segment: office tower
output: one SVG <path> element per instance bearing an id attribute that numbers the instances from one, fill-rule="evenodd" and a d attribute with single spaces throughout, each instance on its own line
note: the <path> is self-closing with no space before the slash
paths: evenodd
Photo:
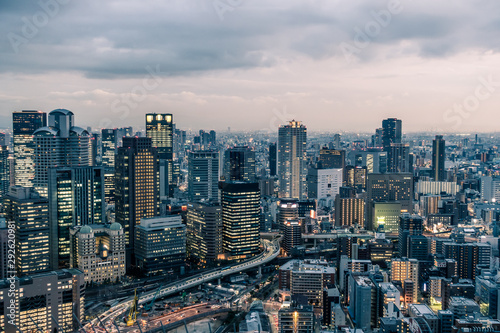
<path id="1" fill-rule="evenodd" d="M 399 143 L 391 143 L 388 150 L 388 172 L 397 173 L 408 173 L 412 172 L 410 161 L 410 153 L 409 155 L 410 149 L 409 144 Z"/>
<path id="2" fill-rule="evenodd" d="M 240 147 L 236 146 L 225 151 L 224 158 L 224 176 L 226 181 L 242 181 L 251 182 L 255 181 L 256 175 L 256 170 L 255 151 L 245 145 Z"/>
<path id="3" fill-rule="evenodd" d="M 500 177 L 498 176 L 485 176 L 481 177 L 481 199 L 485 201 L 490 201 L 500 202 Z"/>
<path id="4" fill-rule="evenodd" d="M 366 167 L 368 174 L 373 173 L 386 173 L 388 165 L 388 154 L 386 151 L 382 151 L 381 148 L 369 148 L 365 151 L 357 151 L 354 156 L 354 166 Z"/>
<path id="5" fill-rule="evenodd" d="M 400 202 L 373 202 L 371 209 L 371 215 L 372 217 L 371 224 L 374 230 L 378 230 L 381 232 L 393 233 L 397 233 L 399 229 L 399 223 L 402 209 Z"/>
<path id="6" fill-rule="evenodd" d="M 104 169 L 104 193 L 105 203 L 109 205 L 114 205 L 115 203 L 115 169 L 105 168 Z"/>
<path id="7" fill-rule="evenodd" d="M 127 265 L 133 265 L 132 256 L 132 252 L 134 248 L 135 230 L 136 225 L 139 225 L 142 218 L 157 216 L 159 211 L 159 202 L 158 157 L 156 148 L 152 147 L 151 138 L 141 137 L 123 137 L 123 146 L 118 148 L 115 163 L 115 201 L 116 221 L 124 227 L 126 236 L 127 248 Z"/>
<path id="8" fill-rule="evenodd" d="M 432 178 L 436 181 L 446 181 L 445 166 L 446 153 L 445 150 L 445 141 L 442 135 L 437 135 L 433 141 L 432 160 Z"/>
<path id="9" fill-rule="evenodd" d="M 438 333 L 452 333 L 453 326 L 454 320 L 454 313 L 448 310 L 439 310 L 437 314 L 438 316 L 439 322 Z"/>
<path id="10" fill-rule="evenodd" d="M 0 132 L 0 146 L 5 146 L 7 141 L 9 140 L 5 140 L 8 139 L 8 135 L 7 137 L 6 134 L 2 132 Z"/>
<path id="11" fill-rule="evenodd" d="M 158 153 L 158 157 L 160 161 L 164 161 L 164 167 L 160 169 L 160 197 L 172 197 L 174 188 L 173 179 L 173 138 L 174 126 L 172 114 L 164 113 L 166 114 L 148 113 L 146 116 L 146 136 L 152 139 L 152 146 L 156 148 Z"/>
<path id="12" fill-rule="evenodd" d="M 409 280 L 412 282 L 411 287 L 411 301 L 407 302 L 406 306 L 411 303 L 417 303 L 418 287 L 417 289 L 418 283 L 419 270 L 418 267 L 418 260 L 414 259 L 402 258 L 396 258 L 392 260 L 391 269 L 391 280 L 400 282 L 404 286 L 405 282 L 408 286 L 410 284 L 405 281 Z"/>
<path id="13" fill-rule="evenodd" d="M 105 223 L 106 218 L 105 213 L 104 190 L 104 175 L 102 167 L 80 167 L 68 168 L 65 167 L 61 168 L 52 168 L 48 169 L 48 184 L 49 216 L 51 251 L 50 257 L 51 259 L 52 270 L 70 267 L 70 230 L 71 226 Z"/>
<path id="14" fill-rule="evenodd" d="M 278 165 L 279 189 L 279 197 L 303 199 L 307 197 L 307 185 L 306 181 L 307 171 L 306 153 L 307 131 L 306 127 L 299 122 L 292 120 L 289 124 L 280 126 L 278 134 Z"/>
<path id="15" fill-rule="evenodd" d="M 339 188 L 342 186 L 343 176 L 343 169 L 338 168 L 334 169 L 327 169 L 309 168 L 308 171 L 307 180 L 308 198 L 318 200 L 330 198 L 332 201 L 339 192 Z"/>
<path id="16" fill-rule="evenodd" d="M 394 118 L 389 118 L 382 121 L 382 145 L 385 151 L 389 151 L 391 143 L 401 143 L 402 137 L 402 121 L 398 119 Z"/>
<path id="17" fill-rule="evenodd" d="M 9 152 L 7 146 L 1 144 L 0 149 L 0 199 L 4 197 L 8 192 L 9 187 L 10 183 L 10 165 Z"/>
<path id="18" fill-rule="evenodd" d="M 172 215 L 172 216 L 149 218 L 142 218 L 140 225 L 136 227 L 135 253 L 136 267 L 140 268 L 145 275 L 172 274 L 184 274 L 186 255 L 186 225 L 182 223 L 182 219 L 180 215 Z"/>
<path id="19" fill-rule="evenodd" d="M 372 147 L 383 147 L 383 128 L 377 128 L 374 135 L 372 135 L 371 144 Z"/>
<path id="20" fill-rule="evenodd" d="M 300 218 L 305 217 L 311 217 L 313 213 L 314 212 L 315 212 L 317 208 L 316 205 L 316 200 L 312 199 L 305 199 L 307 200 L 302 200 L 298 201 L 298 213 Z"/>
<path id="21" fill-rule="evenodd" d="M 367 189 L 368 218 L 367 220 L 369 224 L 368 228 L 373 228 L 373 205 L 377 202 L 399 202 L 401 205 L 401 213 L 407 212 L 412 214 L 413 210 L 413 177 L 410 173 L 394 174 L 368 174 Z"/>
<path id="22" fill-rule="evenodd" d="M 356 328 L 362 329 L 365 331 L 370 331 L 372 327 L 376 327 L 378 319 L 376 315 L 377 307 L 376 288 L 374 283 L 368 276 L 350 273 L 348 282 L 349 288 L 348 294 L 349 302 L 348 310 L 351 317 Z"/>
<path id="23" fill-rule="evenodd" d="M 101 132 L 102 156 L 102 160 L 101 164 L 105 167 L 114 169 L 115 159 L 115 155 L 117 147 L 117 129 L 102 129 Z"/>
<path id="24" fill-rule="evenodd" d="M 210 200 L 218 201 L 219 195 L 218 191 L 219 173 L 219 153 L 215 151 L 191 151 L 188 156 L 188 196 L 191 201 Z"/>
<path id="25" fill-rule="evenodd" d="M 452 242 L 448 243 L 443 243 L 442 252 L 445 258 L 450 259 L 454 259 L 457 263 L 458 277 L 462 279 L 469 279 L 474 280 L 476 277 L 476 266 L 482 266 L 489 267 L 490 265 L 492 249 L 490 244 L 484 243 L 461 243 Z"/>
<path id="26" fill-rule="evenodd" d="M 400 257 L 408 257 L 408 236 L 421 236 L 423 232 L 423 220 L 421 216 L 415 215 L 411 215 L 407 213 L 401 215 L 399 224 L 398 235 L 399 242 L 398 243 L 398 248 Z"/>
<path id="27" fill-rule="evenodd" d="M 273 178 L 262 178 L 258 180 L 259 184 L 259 188 L 261 192 L 261 196 L 264 197 L 274 197 L 275 193 L 275 179 Z"/>
<path id="28" fill-rule="evenodd" d="M 9 256 L 9 227 L 11 228 L 15 230 L 15 221 L 9 221 L 9 226 L 6 224 L 6 219 L 2 217 L 0 220 L 0 280 L 8 278 L 12 274 L 9 272 L 14 271 L 9 269 L 8 265 L 9 261 L 8 254 Z M 4 318 L 0 318 L 0 321 L 3 321 Z"/>
<path id="29" fill-rule="evenodd" d="M 300 217 L 299 213 L 298 204 L 298 200 L 294 199 L 288 199 L 281 199 L 277 203 L 278 210 L 276 219 L 281 233 L 283 230 L 283 226 L 287 220 L 296 220 Z"/>
<path id="30" fill-rule="evenodd" d="M 429 253 L 428 252 L 428 238 L 422 235 L 412 235 L 407 237 L 407 257 L 412 258 L 423 261 L 428 260 Z"/>
<path id="31" fill-rule="evenodd" d="M 344 169 L 346 164 L 345 163 L 345 150 L 331 149 L 327 149 L 326 147 L 320 148 L 319 161 L 321 168 L 330 169 L 336 168 L 340 168 Z"/>
<path id="32" fill-rule="evenodd" d="M 15 183 L 16 185 L 28 187 L 33 186 L 33 180 L 35 176 L 34 153 L 34 146 L 33 135 L 36 130 L 47 125 L 47 120 L 45 112 L 30 110 L 24 110 L 20 112 L 13 112 L 13 143 L 15 167 Z"/>
<path id="33" fill-rule="evenodd" d="M 239 260 L 251 257 L 259 252 L 260 240 L 260 193 L 258 183 L 230 182 L 220 182 L 221 194 L 222 221 L 223 231 L 223 250 L 227 255 L 229 260 Z"/>
<path id="34" fill-rule="evenodd" d="M 361 198 L 349 197 L 346 198 L 338 195 L 335 200 L 335 225 L 339 227 L 344 226 L 354 226 L 365 227 L 365 200 Z"/>
<path id="35" fill-rule="evenodd" d="M 6 318 L 0 321 L 0 331 L 7 333 L 28 332 L 78 332 L 78 323 L 75 318 L 81 323 L 84 319 L 85 285 L 83 273 L 76 269 L 65 269 L 44 273 L 35 274 L 28 277 L 0 281 L 0 294 L 3 295 L 3 300 L 0 304 L 0 311 L 2 315 L 14 312 L 16 317 L 12 320 L 15 326 L 11 324 L 11 320 Z M 12 288 L 16 291 L 13 298 Z"/>
<path id="36" fill-rule="evenodd" d="M 71 248 L 70 267 L 78 269 L 84 273 L 84 279 L 86 283 L 95 283 L 99 284 L 107 282 L 118 282 L 125 274 L 125 236 L 124 231 L 121 225 L 116 222 L 111 224 L 91 224 L 83 226 L 77 226 L 70 228 Z"/>
<path id="37" fill-rule="evenodd" d="M 270 176 L 276 176 L 277 168 L 277 144 L 275 143 L 271 143 L 269 146 L 269 160 Z"/>
<path id="38" fill-rule="evenodd" d="M 323 303 L 323 290 L 329 285 L 333 285 L 335 278 L 335 268 L 301 260 L 290 260 L 285 264 L 280 266 L 279 271 L 279 289 L 289 289 L 293 298 L 294 295 L 302 295 L 306 297 L 309 304 L 311 304 L 317 307 L 321 307 Z"/>
<path id="39" fill-rule="evenodd" d="M 385 266 L 389 262 L 391 261 L 393 255 L 394 249 L 394 244 L 390 240 L 383 238 L 377 238 L 368 242 L 368 251 L 370 255 L 370 259 L 372 262 L 381 264 Z"/>
<path id="40" fill-rule="evenodd" d="M 184 150 L 186 142 L 186 132 L 185 130 L 181 130 L 176 128 L 174 131 L 174 158 L 177 159 L 182 159 L 184 155 Z"/>
<path id="41" fill-rule="evenodd" d="M 85 130 L 79 127 L 74 126 L 73 112 L 63 109 L 57 109 L 49 113 L 48 122 L 48 126 L 37 129 L 34 133 L 34 138 L 35 146 L 34 153 L 35 173 L 34 184 L 35 188 L 39 190 L 41 195 L 47 195 L 48 177 L 48 169 L 56 167 L 65 167 L 90 166 L 90 158 L 89 154 L 90 150 L 90 134 Z"/>
<path id="42" fill-rule="evenodd" d="M 290 254 L 293 248 L 302 244 L 302 220 L 287 220 L 284 224 L 283 229 L 283 233 L 284 237 L 282 245 L 286 253 Z"/>
<path id="43" fill-rule="evenodd" d="M 222 225 L 221 206 L 214 202 L 205 201 L 197 203 L 189 203 L 187 207 L 187 252 L 190 260 L 201 268 L 214 265 L 223 253 L 222 238 Z"/>
<path id="44" fill-rule="evenodd" d="M 367 174 L 367 167 L 354 166 L 350 165 L 346 166 L 344 174 L 344 185 L 347 186 L 356 188 L 360 190 L 366 190 Z"/>
<path id="45" fill-rule="evenodd" d="M 333 143 L 334 149 L 341 149 L 341 135 L 339 134 L 335 134 L 334 136 Z"/>
<path id="46" fill-rule="evenodd" d="M 282 307 L 278 312 L 278 333 L 307 333 L 315 331 L 315 319 L 314 310 L 312 306 L 308 305 L 303 301 L 298 304 L 293 301 L 290 307 Z"/>
<path id="47" fill-rule="evenodd" d="M 48 200 L 39 196 L 37 192 L 32 188 L 17 186 L 13 186 L 5 197 L 4 202 L 4 207 L 5 217 L 8 222 L 12 220 L 15 224 L 15 261 L 16 271 L 18 276 L 23 276 L 35 274 L 46 271 L 50 269 L 49 252 L 49 229 L 48 206 Z"/>

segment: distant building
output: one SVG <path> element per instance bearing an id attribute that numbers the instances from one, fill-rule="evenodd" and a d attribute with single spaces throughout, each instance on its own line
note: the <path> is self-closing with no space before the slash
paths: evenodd
<path id="1" fill-rule="evenodd" d="M 335 199 L 336 195 L 339 194 L 339 190 L 342 185 L 343 177 L 343 169 L 325 169 L 309 168 L 307 178 L 308 196 L 310 199 L 314 199 L 318 200 L 322 199 L 331 198 L 331 200 Z"/>
<path id="2" fill-rule="evenodd" d="M 188 193 L 189 199 L 193 201 L 208 200 L 213 200 L 218 201 L 219 199 L 218 185 L 219 179 L 219 153 L 215 151 L 194 151 L 189 153 L 188 158 Z"/>
<path id="3" fill-rule="evenodd" d="M 116 282 L 125 275 L 125 237 L 123 229 L 121 225 L 117 223 L 111 224 L 98 224 L 72 227 L 70 231 L 71 237 L 71 268 L 77 268 L 84 273 L 84 280 L 88 283 L 92 282 L 95 283 Z"/>
<path id="4" fill-rule="evenodd" d="M 446 155 L 445 148 L 445 141 L 442 135 L 437 135 L 433 141 L 432 158 L 432 176 L 435 181 L 446 181 L 445 164 Z"/>
<path id="5" fill-rule="evenodd" d="M 254 182 L 256 179 L 256 166 L 255 153 L 252 149 L 247 146 L 238 146 L 229 149 L 225 151 L 224 156 L 224 176 L 226 181 L 239 181 Z"/>
<path id="6" fill-rule="evenodd" d="M 288 125 L 284 125 L 279 128 L 278 139 L 278 163 L 279 191 L 279 197 L 286 198 L 292 198 L 303 199 L 307 197 L 307 183 L 306 179 L 307 175 L 306 149 L 307 135 L 307 128 L 299 121 L 291 120 Z"/>
<path id="7" fill-rule="evenodd" d="M 290 254 L 293 248 L 302 244 L 302 220 L 287 220 L 284 224 L 283 229 L 284 239 L 282 245 L 287 254 Z"/>
<path id="8" fill-rule="evenodd" d="M 174 274 L 184 274 L 184 270 L 186 255 L 186 227 L 182 222 L 181 215 L 174 215 L 165 217 L 147 218 L 141 219 L 140 225 L 136 227 L 135 256 L 136 262 L 136 266 L 142 270 L 146 275 L 163 274 L 171 273 Z"/>
<path id="9" fill-rule="evenodd" d="M 391 269 L 391 280 L 400 282 L 404 285 L 408 279 L 413 283 L 411 289 L 411 300 L 409 303 L 407 302 L 406 306 L 411 303 L 418 303 L 418 280 L 419 274 L 418 261 L 415 259 L 401 258 L 397 258 L 392 260 Z"/>

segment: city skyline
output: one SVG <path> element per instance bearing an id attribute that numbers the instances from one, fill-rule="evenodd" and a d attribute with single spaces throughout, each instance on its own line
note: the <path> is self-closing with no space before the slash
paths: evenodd
<path id="1" fill-rule="evenodd" d="M 484 120 L 495 116 L 500 78 L 498 74 L 498 24 L 494 15 L 500 5 L 489 0 L 476 5 L 463 1 L 454 4 L 452 16 L 447 5 L 427 2 L 391 1 L 382 3 L 360 2 L 320 1 L 304 4 L 298 1 L 262 2 L 234 1 L 229 5 L 222 1 L 205 1 L 194 4 L 179 1 L 140 3 L 131 2 L 82 4 L 58 0 L 38 3 L 16 2 L 2 5 L 0 20 L 4 36 L 0 51 L 6 60 L 1 65 L 3 92 L 0 98 L 0 127 L 9 127 L 11 111 L 38 109 L 46 112 L 61 107 L 82 115 L 78 124 L 100 128 L 130 125 L 142 126 L 145 113 L 173 113 L 180 127 L 193 130 L 200 128 L 273 131 L 281 124 L 292 119 L 300 120 L 312 130 L 371 132 L 381 119 L 395 117 L 405 121 L 405 132 L 432 131 L 444 133 L 486 132 L 495 130 L 495 124 Z"/>

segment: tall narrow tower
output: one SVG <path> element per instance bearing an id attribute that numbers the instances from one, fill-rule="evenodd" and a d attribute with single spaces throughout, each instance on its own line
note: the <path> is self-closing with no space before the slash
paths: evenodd
<path id="1" fill-rule="evenodd" d="M 288 125 L 284 125 L 279 128 L 278 139 L 278 163 L 279 185 L 279 196 L 283 198 L 292 198 L 303 199 L 307 198 L 307 185 L 306 181 L 307 173 L 306 154 L 307 128 L 298 121 L 291 120 Z"/>
<path id="2" fill-rule="evenodd" d="M 432 175 L 435 181 L 442 181 L 446 180 L 445 173 L 445 169 L 444 167 L 446 154 L 445 153 L 445 141 L 442 135 L 437 135 L 433 141 L 432 160 Z"/>

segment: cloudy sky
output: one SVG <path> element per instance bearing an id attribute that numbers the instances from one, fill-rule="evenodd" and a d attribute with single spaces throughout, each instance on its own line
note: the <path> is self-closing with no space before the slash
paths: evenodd
<path id="1" fill-rule="evenodd" d="M 13 1 L 0 0 L 0 111 L 0 127 L 10 126 L 11 112 L 24 109 L 50 110 L 64 107 L 75 112 L 77 125 L 94 127 L 143 126 L 145 112 L 172 112 L 179 128 L 190 129 L 276 130 L 278 125 L 292 118 L 303 121 L 310 130 L 353 131 L 372 132 L 386 116 L 402 118 L 405 132 L 428 130 L 444 132 L 497 131 L 500 117 L 500 1 L 393 0 L 389 1 L 291 0 L 130 0 L 84 1 L 67 0 Z"/>

